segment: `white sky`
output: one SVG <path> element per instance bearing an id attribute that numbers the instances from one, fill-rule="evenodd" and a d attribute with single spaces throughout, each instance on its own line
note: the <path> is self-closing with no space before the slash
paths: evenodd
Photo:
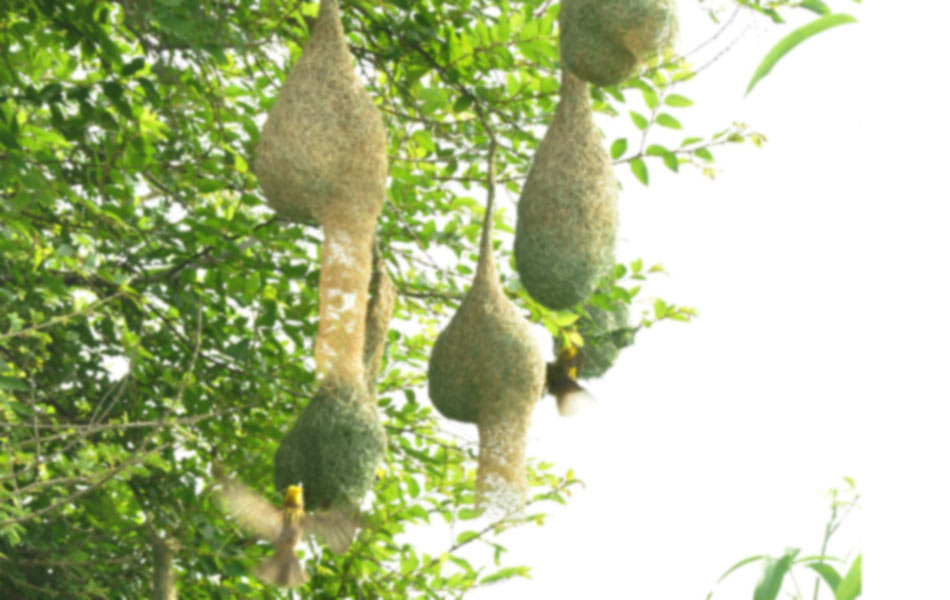
<path id="1" fill-rule="evenodd" d="M 665 323 L 643 333 L 606 378 L 590 386 L 600 400 L 599 409 L 583 417 L 560 420 L 549 398 L 536 411 L 528 454 L 574 469 L 587 484 L 566 507 L 549 506 L 552 514 L 545 527 L 524 527 L 499 539 L 510 549 L 506 563 L 531 565 L 532 577 L 474 592 L 473 599 L 586 598 L 703 599 L 720 574 L 739 558 L 795 546 L 817 554 L 827 513 L 824 491 L 851 475 L 863 494 L 862 505 L 831 542 L 830 554 L 865 553 L 865 598 L 950 598 L 942 582 L 948 563 L 947 424 L 943 409 L 950 397 L 948 378 L 950 217 L 945 169 L 948 123 L 943 64 L 950 13 L 945 3 L 917 1 L 833 5 L 857 16 L 860 22 L 828 31 L 791 52 L 746 100 L 741 95 L 759 59 L 789 29 L 758 28 L 700 79 L 677 90 L 697 101 L 694 108 L 675 111 L 687 132 L 712 132 L 733 120 L 743 121 L 770 138 L 762 151 L 748 144 L 716 153 L 723 172 L 713 183 L 688 169 L 676 177 L 657 164 L 645 189 L 619 168 L 624 181 L 621 259 L 664 263 L 672 277 L 654 280 L 645 291 L 702 311 L 692 324 Z M 694 2 L 681 2 L 682 48 L 691 48 L 706 37 L 707 27 Z M 716 598 L 751 598 L 759 568 L 747 566 L 718 590 Z M 798 580 L 810 599 L 811 578 Z"/>

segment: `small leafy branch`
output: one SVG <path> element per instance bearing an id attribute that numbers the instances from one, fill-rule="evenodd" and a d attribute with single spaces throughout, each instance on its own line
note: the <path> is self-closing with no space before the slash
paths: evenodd
<path id="1" fill-rule="evenodd" d="M 830 515 L 825 527 L 820 554 L 799 557 L 801 548 L 788 548 L 781 556 L 757 555 L 745 558 L 732 565 L 717 581 L 716 586 L 745 565 L 762 562 L 762 574 L 753 594 L 754 600 L 775 600 L 790 580 L 794 589 L 787 591 L 793 600 L 804 600 L 804 595 L 795 577 L 795 570 L 809 569 L 816 574 L 812 600 L 818 600 L 820 585 L 823 581 L 834 595 L 834 600 L 854 600 L 860 596 L 862 580 L 862 557 L 860 553 L 854 558 L 843 575 L 834 565 L 846 566 L 846 560 L 827 555 L 828 543 L 854 508 L 858 507 L 859 496 L 853 478 L 844 477 L 846 488 L 833 488 L 827 493 L 830 500 Z M 713 599 L 715 588 L 707 595 L 706 600 Z"/>

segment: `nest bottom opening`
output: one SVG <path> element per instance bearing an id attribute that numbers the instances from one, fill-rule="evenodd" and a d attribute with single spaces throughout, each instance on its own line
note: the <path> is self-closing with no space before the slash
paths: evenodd
<path id="1" fill-rule="evenodd" d="M 525 467 L 525 446 L 530 414 L 516 415 L 511 413 L 482 420 L 478 423 L 479 443 L 478 469 L 476 483 L 476 496 L 478 505 L 490 512 L 498 512 L 507 514 L 516 513 L 523 509 L 527 494 L 527 483 Z"/>
<path id="2" fill-rule="evenodd" d="M 358 508 L 364 496 L 374 483 L 375 471 L 383 456 L 386 446 L 385 432 L 363 386 L 327 383 L 317 392 L 280 445 L 275 456 L 275 482 L 278 489 L 294 484 L 303 484 L 305 504 L 308 510 L 333 506 L 351 510 Z"/>

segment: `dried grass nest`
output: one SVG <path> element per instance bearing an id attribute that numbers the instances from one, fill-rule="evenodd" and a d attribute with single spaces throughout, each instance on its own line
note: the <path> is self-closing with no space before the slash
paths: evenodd
<path id="1" fill-rule="evenodd" d="M 385 197 L 386 179 L 386 134 L 380 112 L 354 71 L 353 60 L 348 48 L 339 15 L 338 0 L 323 0 L 309 39 L 300 57 L 287 76 L 263 127 L 256 150 L 255 171 L 268 201 L 276 211 L 290 218 L 314 219 L 318 222 L 363 223 L 374 224 Z"/>
<path id="2" fill-rule="evenodd" d="M 367 406 L 368 391 L 362 386 L 355 387 L 342 384 L 326 384 L 318 391 L 281 443 L 275 456 L 275 482 L 278 489 L 284 489 L 289 485 L 303 484 L 307 509 L 332 506 L 350 510 L 357 509 L 367 491 L 373 487 L 376 469 L 385 453 L 386 435 L 375 411 Z"/>
<path id="3" fill-rule="evenodd" d="M 678 31 L 675 0 L 562 0 L 559 17 L 561 57 L 567 67 L 579 78 L 599 86 L 613 85 L 631 76 L 641 62 L 651 54 L 672 43 Z"/>
<path id="4" fill-rule="evenodd" d="M 607 268 L 612 264 L 618 221 L 617 197 L 618 189 L 611 161 L 603 147 L 601 134 L 594 124 L 586 84 L 566 70 L 562 72 L 561 98 L 553 120 L 537 150 L 519 202 L 514 251 L 517 268 L 522 284 L 533 298 L 547 307 L 557 310 L 570 308 L 588 297 Z"/>
<path id="5" fill-rule="evenodd" d="M 525 439 L 533 406 L 541 396 L 544 384 L 545 364 L 528 324 L 516 306 L 507 298 L 498 279 L 491 247 L 491 200 L 489 200 L 477 269 L 472 285 L 447 327 L 438 336 L 431 354 L 428 372 L 428 389 L 430 398 L 438 410 L 450 419 L 477 424 L 479 435 L 479 460 L 476 487 L 481 504 L 508 512 L 518 510 L 524 503 L 527 486 L 525 474 Z"/>

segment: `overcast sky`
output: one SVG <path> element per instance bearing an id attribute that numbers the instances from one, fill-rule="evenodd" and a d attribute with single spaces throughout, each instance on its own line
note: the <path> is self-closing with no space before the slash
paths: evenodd
<path id="1" fill-rule="evenodd" d="M 510 550 L 507 563 L 532 565 L 532 577 L 474 593 L 473 598 L 587 598 L 702 599 L 725 568 L 744 557 L 800 545 L 805 553 L 818 553 L 828 508 L 823 491 L 851 475 L 863 494 L 862 507 L 833 539 L 829 552 L 843 556 L 865 551 L 865 598 L 948 597 L 943 580 L 948 562 L 948 423 L 944 408 L 950 400 L 948 377 L 950 217 L 945 167 L 948 125 L 944 59 L 950 14 L 944 2 L 875 2 L 843 7 L 861 22 L 829 31 L 793 50 L 746 100 L 742 94 L 759 59 L 787 30 L 761 24 L 699 80 L 676 90 L 696 100 L 696 107 L 677 112 L 686 132 L 710 132 L 739 119 L 770 138 L 763 150 L 745 144 L 716 154 L 723 172 L 712 182 L 689 170 L 674 176 L 656 164 L 646 189 L 619 168 L 623 181 L 620 259 L 663 263 L 672 276 L 651 281 L 645 293 L 698 308 L 702 315 L 691 324 L 664 323 L 642 333 L 607 377 L 590 385 L 600 400 L 598 410 L 577 419 L 558 419 L 551 401 L 538 404 L 528 453 L 574 470 L 587 484 L 566 507 L 554 507 L 545 527 L 525 527 L 501 538 Z M 694 47 L 711 31 L 693 1 L 681 2 L 682 48 Z M 750 566 L 718 591 L 718 598 L 750 598 L 759 570 Z M 799 581 L 810 599 L 811 579 Z"/>

